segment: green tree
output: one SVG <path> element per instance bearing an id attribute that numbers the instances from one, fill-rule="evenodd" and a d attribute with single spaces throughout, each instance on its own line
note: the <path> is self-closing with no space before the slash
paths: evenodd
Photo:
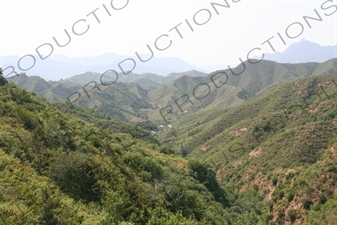
<path id="1" fill-rule="evenodd" d="M 0 68 L 0 86 L 2 86 L 8 83 L 7 81 L 3 76 L 3 72 L 1 66 Z"/>
<path id="2" fill-rule="evenodd" d="M 205 186 L 213 195 L 216 201 L 217 201 L 223 205 L 224 206 L 229 208 L 230 204 L 226 196 L 226 195 L 225 191 L 221 188 L 217 180 L 216 179 L 216 175 L 209 164 L 203 163 L 198 160 L 193 159 L 188 161 L 188 166 L 191 172 L 191 176 L 193 177 Z"/>

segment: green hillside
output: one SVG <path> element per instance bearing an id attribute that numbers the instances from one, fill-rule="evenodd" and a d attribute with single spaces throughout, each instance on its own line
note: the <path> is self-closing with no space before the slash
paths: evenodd
<path id="1" fill-rule="evenodd" d="M 208 75 L 194 70 L 183 73 L 173 73 L 165 77 L 148 73 L 140 75 L 131 73 L 127 75 L 118 75 L 118 82 L 108 86 L 101 85 L 100 74 L 88 72 L 86 74 L 78 75 L 63 81 L 53 82 L 47 82 L 40 78 L 23 76 L 8 79 L 21 87 L 34 92 L 52 102 L 66 101 L 69 95 L 75 104 L 96 110 L 113 118 L 136 123 L 148 120 L 159 126 L 166 122 L 170 123 L 185 115 L 200 111 L 220 108 L 224 106 L 231 107 L 239 104 L 254 96 L 260 95 L 284 83 L 304 77 L 324 75 L 330 73 L 337 73 L 337 59 L 332 59 L 324 63 L 281 64 L 270 61 L 263 61 L 253 65 L 244 61 L 246 68 L 243 74 L 237 76 L 233 75 L 229 69 L 212 73 Z M 115 81 L 115 74 L 109 73 L 102 78 L 104 83 Z M 244 67 L 240 65 L 233 69 L 234 73 L 240 73 Z M 94 84 L 96 82 L 100 90 L 96 89 L 89 91 Z M 166 114 L 172 110 L 164 119 L 161 113 Z M 80 98 L 76 100 L 77 93 L 81 94 Z M 86 94 L 84 90 L 91 92 Z"/>
<path id="2" fill-rule="evenodd" d="M 168 74 L 166 78 L 167 78 L 167 83 L 171 81 L 179 78 L 183 76 L 196 77 L 203 77 L 207 76 L 207 74 L 196 70 L 192 70 L 182 73 L 172 73 Z"/>
<path id="3" fill-rule="evenodd" d="M 85 94 L 81 91 L 82 95 L 79 99 L 73 102 L 74 105 L 78 105 L 94 109 L 103 114 L 106 114 L 114 118 L 126 121 L 140 122 L 147 119 L 147 111 L 152 109 L 152 105 L 148 101 L 148 91 L 143 89 L 138 85 L 134 83 L 116 83 L 110 86 L 100 86 L 100 91 L 96 89 L 89 93 L 90 98 Z M 88 86 L 87 89 L 91 89 Z"/>
<path id="4" fill-rule="evenodd" d="M 266 207 L 254 193 L 247 196 L 247 203 L 233 190 L 226 190 L 221 187 L 210 167 L 196 160 L 188 161 L 178 156 L 162 154 L 164 148 L 149 139 L 146 131 L 138 128 L 130 131 L 130 125 L 114 120 L 109 122 L 109 118 L 89 110 L 76 107 L 67 109 L 68 105 L 57 104 L 57 107 L 68 113 L 63 113 L 39 97 L 9 83 L 0 76 L 0 193 L 0 224 L 154 224 L 230 224 L 251 221 L 263 221 L 267 218 Z M 254 208 L 248 207 L 255 204 Z"/>
<path id="5" fill-rule="evenodd" d="M 126 75 L 119 73 L 118 76 L 117 82 L 128 83 L 138 83 L 139 80 L 144 80 L 151 81 L 160 85 L 163 85 L 168 83 L 178 78 L 186 75 L 192 77 L 203 77 L 207 75 L 207 74 L 194 70 L 190 70 L 192 71 L 188 71 L 179 73 L 172 73 L 166 76 L 163 76 L 151 73 L 138 74 L 132 73 L 132 72 Z M 102 75 L 98 73 L 86 72 L 88 73 L 76 75 L 65 80 L 81 85 L 85 85 L 93 81 L 100 83 L 101 76 Z M 107 72 L 109 73 L 104 74 L 103 79 L 107 80 L 112 81 L 116 80 L 116 74 L 112 72 Z M 142 87 L 146 89 L 146 88 L 141 85 Z"/>
<path id="6" fill-rule="evenodd" d="M 144 89 L 150 91 L 152 91 L 162 86 L 161 84 L 149 79 L 143 78 L 139 78 L 133 81 L 135 83 Z"/>
<path id="7" fill-rule="evenodd" d="M 155 106 L 156 110 L 149 113 L 149 118 L 157 123 L 162 123 L 166 122 L 160 113 L 167 114 L 165 107 L 170 110 L 172 106 L 172 112 L 165 117 L 168 123 L 177 119 L 184 115 L 184 111 L 190 114 L 190 113 L 205 109 L 206 108 L 213 108 L 221 106 L 226 106 L 228 107 L 236 105 L 244 101 L 244 99 L 239 97 L 243 89 L 240 87 L 236 87 L 225 85 L 219 88 L 215 88 L 211 81 L 205 77 L 195 77 L 183 76 L 173 81 L 168 84 L 149 93 L 150 102 Z"/>
<path id="8" fill-rule="evenodd" d="M 172 123 L 172 128 L 165 131 L 159 135 L 161 143 L 174 147 L 176 152 L 184 155 L 188 158 L 203 158 L 216 170 L 217 178 L 225 184 L 236 184 L 236 188 L 243 192 L 250 189 L 256 190 L 270 205 L 274 222 L 278 224 L 302 224 L 303 220 L 307 224 L 336 224 L 337 168 L 336 164 L 337 158 L 337 102 L 337 75 L 327 75 L 297 80 L 281 86 L 259 97 L 252 98 L 236 107 L 229 108 L 221 108 L 184 115 L 184 116 Z M 315 215 L 319 215 L 327 223 L 322 223 Z"/>
<path id="9" fill-rule="evenodd" d="M 160 114 L 168 114 L 167 118 L 168 122 L 174 121 L 182 116 L 181 108 L 183 111 L 187 110 L 189 114 L 195 112 L 206 109 L 215 109 L 223 106 L 230 107 L 237 105 L 252 97 L 260 95 L 282 84 L 304 77 L 317 76 L 337 73 L 337 59 L 332 59 L 324 63 L 281 64 L 270 61 L 262 61 L 256 64 L 252 64 L 248 62 L 244 62 L 245 68 L 241 65 L 233 68 L 233 72 L 241 75 L 233 75 L 230 69 L 213 72 L 206 76 L 198 77 L 183 76 L 165 85 L 154 90 L 149 93 L 150 101 L 158 110 L 149 114 L 149 118 L 158 123 L 162 122 L 166 122 Z M 164 107 L 168 109 L 159 110 Z M 173 110 L 168 115 L 171 108 Z"/>
<path id="10" fill-rule="evenodd" d="M 66 80 L 77 84 L 83 86 L 93 81 L 100 83 L 101 74 L 97 73 L 89 72 L 85 72 L 87 73 L 75 75 L 71 77 L 66 79 Z M 113 73 L 106 73 L 103 77 L 107 80 L 112 81 L 116 79 L 116 75 Z M 120 74 L 117 75 L 120 76 Z"/>
<path id="11" fill-rule="evenodd" d="M 208 79 L 213 76 L 219 72 L 225 72 L 228 76 L 228 80 L 226 84 L 237 87 L 241 87 L 248 91 L 251 96 L 260 94 L 276 86 L 296 79 L 305 77 L 314 76 L 333 74 L 337 74 L 337 58 L 329 60 L 323 63 L 309 63 L 287 64 L 282 64 L 271 61 L 264 60 L 256 64 L 252 64 L 246 61 L 242 64 L 232 69 L 234 74 L 228 69 L 214 72 L 208 75 Z M 224 76 L 217 76 L 218 83 L 224 83 L 227 78 Z M 240 75 L 234 75 L 239 73 Z"/>
<path id="12" fill-rule="evenodd" d="M 157 104 L 171 103 L 184 94 L 191 96 L 191 90 L 201 83 L 213 85 L 209 75 L 205 77 L 195 77 L 183 76 L 151 92 L 133 83 L 118 83 L 90 92 L 90 99 L 83 95 L 73 106 L 60 102 L 51 104 L 34 94 L 18 88 L 0 76 L 0 187 L 0 223 L 9 224 L 216 224 L 336 224 L 337 194 L 337 81 L 337 75 L 323 75 L 336 67 L 335 60 L 321 64 L 305 64 L 301 65 L 277 64 L 267 61 L 252 70 L 246 83 L 229 83 L 218 88 L 212 88 L 206 97 L 190 105 L 186 104 L 181 108 L 191 110 L 183 115 L 175 106 L 175 111 L 167 117 L 172 127 L 159 127 L 161 123 L 165 124 L 158 111 Z M 265 79 L 256 85 L 255 73 Z M 197 94 L 204 95 L 208 90 L 200 88 Z M 296 78 L 296 80 L 272 88 L 273 86 Z M 221 78 L 215 81 L 221 85 Z"/>
<path id="13" fill-rule="evenodd" d="M 26 90 L 34 92 L 40 96 L 42 96 L 48 100 L 49 101 L 53 102 L 62 101 L 64 100 L 70 95 L 81 88 L 82 86 L 78 85 L 78 84 L 67 81 L 63 81 L 63 80 L 56 82 L 48 82 L 38 76 L 27 76 L 23 74 L 19 75 L 21 76 L 15 76 L 8 78 L 8 81 L 14 83 L 19 87 L 26 89 Z"/>
<path id="14" fill-rule="evenodd" d="M 50 102 L 68 102 L 68 97 L 72 104 L 82 106 L 96 110 L 103 114 L 106 114 L 113 118 L 117 118 L 124 121 L 131 121 L 138 122 L 147 119 L 146 111 L 151 109 L 152 105 L 148 101 L 148 91 L 142 88 L 138 85 L 134 83 L 118 83 L 108 86 L 99 85 L 99 89 L 94 89 L 92 90 L 94 83 L 90 82 L 84 84 L 91 84 L 85 87 L 68 80 L 53 82 L 48 82 L 36 76 L 29 77 L 24 75 L 21 75 L 17 77 L 11 77 L 9 81 L 29 91 L 32 91 L 45 98 Z M 78 100 L 76 100 L 77 94 L 78 91 L 81 95 Z M 88 91 L 86 94 L 84 90 Z"/>

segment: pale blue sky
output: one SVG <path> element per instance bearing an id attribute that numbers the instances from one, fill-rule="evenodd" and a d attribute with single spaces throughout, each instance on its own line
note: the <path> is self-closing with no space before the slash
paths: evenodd
<path id="1" fill-rule="evenodd" d="M 323 9 L 337 4 L 337 0 L 331 1 L 254 1 L 242 0 L 236 3 L 231 0 L 227 1 L 231 8 L 217 7 L 219 14 L 218 16 L 210 3 L 226 4 L 224 0 L 202 1 L 186 0 L 182 1 L 152 0 L 129 0 L 114 0 L 112 5 L 116 8 L 127 6 L 119 11 L 112 9 L 110 0 L 81 1 L 67 0 L 0 0 L 0 56 L 36 54 L 35 49 L 44 43 L 51 43 L 54 47 L 54 53 L 63 54 L 69 56 L 92 56 L 112 52 L 124 55 L 133 56 L 136 52 L 147 53 L 146 45 L 149 44 L 154 50 L 155 57 L 179 57 L 193 65 L 200 66 L 239 63 L 238 58 L 247 56 L 248 51 L 256 47 L 260 47 L 266 52 L 273 52 L 267 45 L 260 45 L 274 35 L 273 45 L 277 51 L 284 51 L 291 43 L 306 39 L 324 45 L 337 45 L 337 12 L 333 13 L 337 8 Z M 289 39 L 285 33 L 287 27 L 294 22 L 302 23 L 304 32 L 297 38 Z M 70 44 L 62 48 L 56 46 L 53 37 L 66 40 L 64 29 L 68 30 L 72 38 Z M 170 39 L 173 43 L 167 50 L 161 51 L 155 50 L 154 42 L 162 33 L 169 36 L 161 38 L 157 45 L 166 46 Z M 81 19 L 87 19 L 77 24 L 78 32 L 84 31 L 87 25 L 91 25 L 88 32 L 80 36 L 75 36 L 72 32 L 73 23 Z M 311 21 L 312 29 L 305 23 L 303 16 L 317 17 L 315 8 L 324 21 Z M 289 28 L 289 35 L 299 33 L 301 28 L 297 23 Z M 207 21 L 208 12 L 212 13 L 210 19 L 205 25 L 197 25 L 192 21 L 195 14 L 197 22 Z M 182 40 L 175 30 L 168 31 L 180 23 L 179 29 L 184 38 Z M 284 37 L 288 45 L 283 44 L 277 36 L 279 31 Z M 100 22 L 99 24 L 93 14 L 86 16 L 97 8 L 96 14 Z M 193 28 L 194 32 L 186 25 L 185 18 L 189 21 Z M 106 6 L 111 16 L 111 18 L 105 10 L 102 4 Z M 200 9 L 201 13 L 196 14 Z"/>

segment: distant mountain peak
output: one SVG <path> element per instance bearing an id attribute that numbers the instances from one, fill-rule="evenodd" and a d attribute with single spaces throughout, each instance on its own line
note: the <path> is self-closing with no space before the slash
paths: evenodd
<path id="1" fill-rule="evenodd" d="M 284 50 L 286 51 L 291 48 L 294 47 L 300 48 L 301 47 L 307 47 L 311 46 L 322 47 L 324 46 L 319 45 L 321 44 L 316 43 L 303 39 L 299 42 L 296 42 L 291 44 L 288 48 L 289 49 Z"/>
<path id="2" fill-rule="evenodd" d="M 318 44 L 305 39 L 303 39 L 299 42 L 297 43 L 310 43 L 317 44 L 318 46 Z"/>
<path id="3" fill-rule="evenodd" d="M 266 53 L 264 59 L 267 60 L 275 61 L 279 63 L 297 63 L 316 62 L 321 63 L 333 58 L 337 58 L 337 45 L 333 46 L 322 46 L 319 44 L 303 39 L 301 41 L 292 44 L 284 51 L 282 53 L 278 52 L 272 54 Z"/>

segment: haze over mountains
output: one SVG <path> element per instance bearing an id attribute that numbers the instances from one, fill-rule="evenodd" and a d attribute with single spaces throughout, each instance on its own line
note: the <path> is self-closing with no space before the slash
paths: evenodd
<path id="1" fill-rule="evenodd" d="M 134 56 L 132 57 L 124 56 L 114 53 L 107 53 L 103 55 L 88 57 L 75 57 L 71 58 L 63 55 L 55 54 L 42 61 L 36 55 L 37 62 L 30 70 L 26 72 L 29 75 L 37 75 L 47 80 L 55 81 L 68 78 L 78 74 L 83 74 L 87 72 L 98 73 L 103 73 L 108 70 L 112 69 L 118 72 L 122 72 L 118 65 L 119 63 L 128 58 L 131 58 L 135 60 L 135 68 L 132 72 L 137 74 L 150 73 L 165 76 L 171 73 L 179 73 L 191 70 L 195 70 L 205 72 L 211 72 L 208 67 L 199 67 L 193 66 L 182 60 L 176 57 L 170 58 L 158 58 L 155 56 L 145 63 L 140 62 L 138 58 Z M 337 58 L 337 45 L 333 46 L 320 46 L 320 45 L 306 40 L 302 40 L 289 46 L 283 53 L 278 52 L 273 54 L 266 53 L 264 59 L 274 61 L 281 63 L 294 63 L 317 62 L 324 62 L 332 58 Z M 15 69 L 20 58 L 20 56 L 0 56 L 1 60 L 1 66 L 4 70 L 7 66 L 14 65 Z M 121 64 L 122 68 L 126 72 L 132 69 L 134 65 L 133 61 L 128 60 Z M 33 64 L 32 60 L 22 60 L 20 65 L 24 68 L 28 68 Z M 223 65 L 213 66 L 220 69 L 228 67 L 225 61 Z M 150 58 L 150 55 L 142 55 L 141 53 L 140 57 L 145 60 Z"/>
<path id="2" fill-rule="evenodd" d="M 67 103 L 58 102 L 51 105 L 36 95 L 16 87 L 0 77 L 0 160 L 2 167 L 0 174 L 4 182 L 0 183 L 1 194 L 0 211 L 3 224 L 24 224 L 29 222 L 49 224 L 85 222 L 89 224 L 107 224 L 125 222 L 132 224 L 198 224 L 202 225 L 211 224 L 302 224 L 311 225 L 334 224 L 337 204 L 337 138 L 337 113 L 336 109 L 337 85 L 337 58 L 322 63 L 282 64 L 270 61 L 263 61 L 253 67 L 247 65 L 246 71 L 239 76 L 247 75 L 247 83 L 239 79 L 230 80 L 235 76 L 229 74 L 228 83 L 218 88 L 213 87 L 207 97 L 198 101 L 190 93 L 200 82 L 212 85 L 211 76 L 218 73 L 195 77 L 184 75 L 152 91 L 146 90 L 136 83 L 119 83 L 90 92 L 91 99 L 84 96 L 75 103 L 87 108 L 72 107 Z M 69 81 L 47 82 L 41 78 L 21 75 L 10 80 L 47 98 L 82 88 L 80 84 Z M 177 110 L 166 117 L 171 126 L 162 126 L 163 120 L 158 113 L 159 107 L 152 104 L 154 100 L 174 105 L 174 98 L 188 94 L 195 105 L 183 105 L 190 110 L 183 115 Z M 132 124 L 143 122 L 152 133 Z M 224 82 L 223 77 L 217 75 L 216 84 L 220 85 Z M 263 94 L 260 92 L 274 85 L 279 86 Z M 207 89 L 200 89 L 199 95 L 207 94 Z M 240 64 L 233 72 L 242 71 Z M 129 122 L 120 122 L 112 117 Z M 279 84 L 295 79 L 280 86 Z"/>
<path id="3" fill-rule="evenodd" d="M 311 42 L 306 40 L 302 40 L 299 42 L 291 44 L 283 53 L 277 52 L 272 54 L 266 53 L 264 59 L 274 61 L 281 63 L 295 63 L 318 62 L 324 62 L 332 58 L 337 58 L 337 44 L 333 46 L 322 46 L 316 43 Z"/>
<path id="4" fill-rule="evenodd" d="M 333 57 L 322 62 L 286 63 L 265 60 L 255 63 L 252 59 L 229 69 L 214 71 L 208 74 L 189 68 L 184 72 L 170 73 L 164 76 L 152 72 L 123 74 L 88 72 L 81 73 L 56 81 L 47 81 L 39 76 L 28 76 L 23 74 L 5 79 L 0 75 L 0 223 L 6 225 L 19 224 L 75 224 L 170 225 L 175 224 L 196 225 L 229 225 L 233 224 L 268 225 L 308 225 L 337 224 L 337 58 Z M 310 54 L 301 54 L 313 44 L 303 41 L 289 47 L 285 54 L 294 55 L 288 60 L 310 58 Z M 87 58 L 74 58 L 71 65 L 94 67 L 98 63 L 108 63 L 103 55 L 95 59 Z M 329 56 L 316 45 L 316 50 L 323 58 Z M 67 63 L 68 58 L 56 56 L 60 64 Z M 110 54 L 111 59 L 118 59 L 118 55 Z"/>
<path id="5" fill-rule="evenodd" d="M 53 55 L 42 61 L 36 55 L 37 62 L 33 68 L 26 72 L 29 75 L 37 75 L 47 80 L 55 81 L 68 78 L 77 74 L 82 74 L 88 72 L 104 73 L 105 71 L 113 69 L 118 72 L 122 72 L 118 65 L 119 63 L 128 58 L 131 58 L 135 60 L 136 64 L 135 68 L 132 72 L 140 74 L 145 73 L 153 73 L 164 76 L 174 72 L 182 72 L 195 69 L 198 70 L 203 70 L 191 65 L 176 57 L 168 58 L 158 58 L 154 56 L 147 63 L 141 63 L 137 57 L 129 57 L 120 55 L 113 53 L 108 53 L 103 55 L 91 57 L 77 57 L 71 58 L 61 55 Z M 1 66 L 4 70 L 8 66 L 13 65 L 17 69 L 17 64 L 20 58 L 19 56 L 1 56 Z M 121 64 L 121 65 L 125 72 L 132 69 L 135 64 L 129 60 Z M 33 62 L 27 59 L 22 61 L 20 64 L 22 68 L 30 68 Z M 149 59 L 151 55 L 139 55 L 143 59 Z"/>

